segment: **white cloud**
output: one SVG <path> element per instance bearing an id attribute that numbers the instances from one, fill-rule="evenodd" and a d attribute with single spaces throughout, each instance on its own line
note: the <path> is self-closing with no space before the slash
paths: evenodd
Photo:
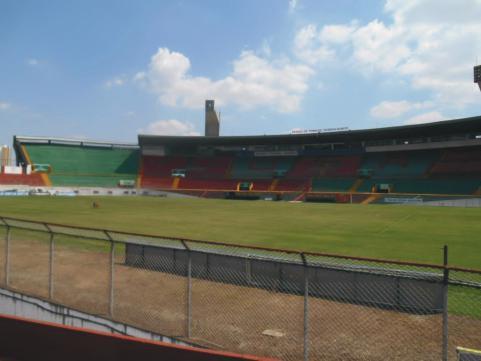
<path id="1" fill-rule="evenodd" d="M 352 53 L 354 60 L 363 70 L 388 72 L 394 70 L 412 55 L 412 50 L 404 40 L 405 33 L 405 29 L 401 27 L 387 26 L 382 22 L 375 20 L 360 28 L 352 33 L 351 39 L 353 48 Z"/>
<path id="2" fill-rule="evenodd" d="M 340 44 L 348 42 L 353 33 L 357 28 L 356 22 L 351 23 L 353 24 L 347 25 L 327 25 L 322 28 L 319 33 L 319 42 L 329 43 Z"/>
<path id="3" fill-rule="evenodd" d="M 403 123 L 407 125 L 420 124 L 434 122 L 442 121 L 446 119 L 440 112 L 436 111 L 432 111 L 432 112 L 425 113 L 414 116 L 408 119 Z"/>
<path id="4" fill-rule="evenodd" d="M 479 91 L 472 81 L 472 66 L 477 55 L 481 54 L 481 27 L 478 22 L 481 17 L 481 0 L 464 0 L 450 1 L 428 0 L 386 0 L 385 11 L 391 22 L 375 19 L 363 25 L 355 22 L 347 24 L 328 24 L 319 29 L 313 24 L 304 27 L 297 32 L 294 48 L 298 56 L 310 64 L 320 63 L 334 59 L 364 73 L 374 73 L 406 79 L 412 88 L 430 91 L 434 100 L 449 107 L 461 107 L 479 102 Z"/>
<path id="5" fill-rule="evenodd" d="M 321 42 L 319 33 L 316 26 L 311 24 L 299 30 L 296 35 L 294 41 L 294 53 L 299 59 L 311 65 L 334 59 L 335 52 L 325 42 Z"/>
<path id="6" fill-rule="evenodd" d="M 370 115 L 376 118 L 382 118 L 386 119 L 391 118 L 396 118 L 404 114 L 413 110 L 429 108 L 435 105 L 431 102 L 411 102 L 404 100 L 400 101 L 383 101 L 370 109 Z"/>
<path id="7" fill-rule="evenodd" d="M 308 81 L 314 71 L 304 64 L 293 64 L 288 59 L 268 60 L 258 56 L 250 51 L 243 51 L 233 63 L 233 71 L 224 78 L 217 80 L 199 76 L 193 76 L 189 73 L 191 66 L 190 60 L 184 54 L 160 47 L 152 57 L 148 70 L 136 74 L 134 80 L 144 85 L 157 95 L 161 103 L 170 106 L 180 106 L 190 108 L 203 108 L 205 99 L 214 99 L 219 106 L 231 104 L 247 109 L 262 106 L 268 106 L 279 112 L 293 112 L 299 109 L 302 97 L 308 88 Z"/>
<path id="8" fill-rule="evenodd" d="M 146 79 L 147 75 L 145 72 L 139 72 L 135 74 L 133 78 L 133 81 L 140 82 L 144 81 Z"/>
<path id="9" fill-rule="evenodd" d="M 140 129 L 139 132 L 143 134 L 165 135 L 186 136 L 196 136 L 200 135 L 192 123 L 179 121 L 180 120 L 171 119 L 169 120 L 161 120 L 150 123 L 145 129 Z"/>
<path id="10" fill-rule="evenodd" d="M 390 13 L 394 14 L 395 21 L 399 23 L 425 24 L 432 24 L 437 25 L 441 23 L 445 25 L 462 23 L 467 24 L 479 24 L 479 20 L 481 15 L 481 2 L 478 0 L 462 0 L 450 1 L 428 0 L 387 0 L 385 4 L 385 10 Z"/>
<path id="11" fill-rule="evenodd" d="M 108 88 L 117 87 L 123 86 L 125 83 L 125 78 L 122 76 L 118 76 L 106 81 L 104 85 Z"/>
<path id="12" fill-rule="evenodd" d="M 0 101 L 0 110 L 6 110 L 10 108 L 11 107 L 10 103 Z"/>
<path id="13" fill-rule="evenodd" d="M 38 59 L 33 58 L 29 58 L 28 60 L 27 58 L 27 65 L 31 66 L 35 66 L 39 65 L 39 63 Z"/>
<path id="14" fill-rule="evenodd" d="M 262 43 L 261 49 L 260 50 L 260 54 L 261 54 L 267 58 L 271 56 L 272 52 L 270 45 L 268 40 L 264 39 L 264 40 Z"/>
<path id="15" fill-rule="evenodd" d="M 291 12 L 295 10 L 297 8 L 298 4 L 298 0 L 289 0 L 289 11 Z"/>

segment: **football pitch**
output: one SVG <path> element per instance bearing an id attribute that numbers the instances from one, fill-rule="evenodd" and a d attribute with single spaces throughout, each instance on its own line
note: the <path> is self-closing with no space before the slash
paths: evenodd
<path id="1" fill-rule="evenodd" d="M 238 244 L 369 257 L 436 263 L 442 263 L 442 246 L 449 245 L 450 264 L 472 268 L 481 268 L 481 208 L 467 208 L 385 205 L 361 205 L 296 203 L 261 201 L 238 201 L 203 199 L 140 197 L 39 197 L 5 197 L 0 199 L 0 215 L 55 223 L 176 237 L 180 237 Z M 99 204 L 98 208 L 91 207 L 94 200 Z"/>

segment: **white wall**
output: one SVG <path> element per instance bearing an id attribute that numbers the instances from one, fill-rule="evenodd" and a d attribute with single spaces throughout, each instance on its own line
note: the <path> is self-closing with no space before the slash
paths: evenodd
<path id="1" fill-rule="evenodd" d="M 23 171 L 22 167 L 10 166 L 5 166 L 4 169 L 4 173 L 7 174 L 22 174 L 23 172 Z"/>

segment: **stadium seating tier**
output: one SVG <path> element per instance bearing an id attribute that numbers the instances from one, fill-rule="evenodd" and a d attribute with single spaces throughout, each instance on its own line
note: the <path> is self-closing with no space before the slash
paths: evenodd
<path id="1" fill-rule="evenodd" d="M 268 157 L 239 156 L 183 157 L 172 156 L 160 157 L 144 157 L 143 187 L 173 188 L 172 169 L 182 168 L 186 170 L 185 178 L 180 179 L 174 188 L 185 189 L 236 190 L 238 182 L 252 182 L 254 191 L 282 191 L 347 192 L 351 191 L 364 192 L 371 192 L 380 184 L 389 184 L 392 192 L 409 193 L 454 194 L 471 194 L 477 191 L 481 184 L 474 175 L 481 173 L 481 151 L 457 149 L 443 152 L 438 150 L 380 153 L 366 153 L 362 155 L 340 155 Z M 474 176 L 467 179 L 458 177 L 438 178 L 444 174 L 450 175 L 468 174 Z M 369 179 L 357 178 L 361 170 L 369 170 Z"/>
<path id="2" fill-rule="evenodd" d="M 477 147 L 436 150 L 350 154 L 331 154 L 296 156 L 263 156 L 226 154 L 222 155 L 196 155 L 140 156 L 138 149 L 55 144 L 25 144 L 24 148 L 30 163 L 50 165 L 49 179 L 53 185 L 113 187 L 118 186 L 120 180 L 135 181 L 139 176 L 142 187 L 151 188 L 174 189 L 236 190 L 240 182 L 251 182 L 253 191 L 306 192 L 371 192 L 381 185 L 389 185 L 391 192 L 402 193 L 447 194 L 472 194 L 478 192 L 481 186 L 481 148 Z M 43 185 L 49 183 L 38 175 L 17 178 L 6 174 L 0 178 L 0 183 Z M 182 171 L 180 175 L 175 174 L 177 170 Z"/>
<path id="3" fill-rule="evenodd" d="M 49 175 L 52 185 L 67 186 L 85 186 L 108 187 L 117 187 L 119 180 L 126 180 L 135 181 L 137 177 L 138 173 L 139 151 L 135 149 L 129 149 L 110 147 L 97 147 L 43 144 L 27 144 L 25 148 L 32 164 L 50 164 L 50 173 Z"/>

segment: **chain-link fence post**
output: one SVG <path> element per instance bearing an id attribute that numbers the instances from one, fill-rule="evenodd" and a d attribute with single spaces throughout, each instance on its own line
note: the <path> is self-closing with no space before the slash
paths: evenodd
<path id="1" fill-rule="evenodd" d="M 5 246 L 5 263 L 4 268 L 5 266 L 4 273 L 4 283 L 7 288 L 9 285 L 9 280 L 10 276 L 9 272 L 10 268 L 10 245 L 11 229 L 9 225 L 8 224 L 6 229 Z"/>
<path id="2" fill-rule="evenodd" d="M 110 236 L 109 232 L 105 231 L 104 233 L 105 233 L 110 242 L 110 251 L 109 274 L 109 302 L 108 315 L 113 318 L 114 312 L 114 275 L 115 269 L 114 271 L 115 259 L 115 243 L 111 236 Z"/>
<path id="3" fill-rule="evenodd" d="M 443 327 L 443 333 L 442 331 L 443 336 L 442 353 L 443 361 L 448 361 L 448 337 L 449 333 L 448 328 L 448 293 L 449 279 L 448 256 L 448 247 L 446 244 L 443 249 L 443 263 L 444 267 L 443 278 L 443 317 L 442 321 Z"/>
<path id="4" fill-rule="evenodd" d="M 182 241 L 182 243 L 187 252 L 187 289 L 186 320 L 186 334 L 187 338 L 191 338 L 192 320 L 192 253 L 190 249 L 187 245 L 185 241 Z"/>
<path id="5" fill-rule="evenodd" d="M 300 253 L 304 267 L 304 295 L 303 318 L 303 361 L 309 361 L 309 307 L 308 309 L 309 303 L 309 270 L 305 255 L 304 253 Z"/>
<path id="6" fill-rule="evenodd" d="M 53 299 L 54 287 L 54 233 L 50 231 L 52 230 L 47 226 L 50 232 L 49 256 L 49 299 Z"/>

